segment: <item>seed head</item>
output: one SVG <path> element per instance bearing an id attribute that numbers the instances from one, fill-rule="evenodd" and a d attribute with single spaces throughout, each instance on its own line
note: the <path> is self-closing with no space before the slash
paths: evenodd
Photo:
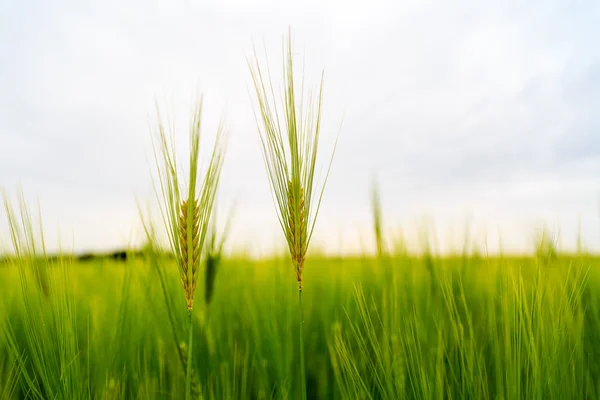
<path id="1" fill-rule="evenodd" d="M 189 164 L 186 180 L 188 185 L 183 185 L 184 177 L 180 175 L 181 169 L 178 164 L 173 132 L 169 132 L 163 124 L 159 114 L 159 123 L 156 132 L 158 145 L 153 141 L 158 171 L 158 185 L 155 184 L 155 189 L 161 208 L 164 225 L 168 234 L 169 244 L 175 257 L 185 295 L 188 311 L 192 311 L 197 280 L 199 273 L 201 256 L 220 178 L 225 152 L 223 124 L 219 124 L 208 166 L 203 174 L 199 171 L 200 161 L 200 145 L 202 97 L 194 109 L 189 132 Z"/>
<path id="2" fill-rule="evenodd" d="M 277 106 L 278 99 L 274 92 L 269 71 L 262 71 L 258 61 L 249 64 L 258 102 L 255 112 L 265 165 L 272 190 L 280 224 L 285 235 L 291 256 L 300 290 L 302 290 L 302 275 L 307 249 L 312 236 L 323 193 L 333 158 L 333 153 L 324 180 L 319 183 L 315 180 L 315 171 L 317 164 L 320 133 L 323 79 L 315 96 L 309 94 L 305 97 L 303 84 L 298 92 L 295 87 L 291 37 L 290 35 L 283 65 L 284 86 L 281 106 Z"/>
<path id="3" fill-rule="evenodd" d="M 199 228 L 199 224 L 200 212 L 197 201 L 193 200 L 193 204 L 189 205 L 187 199 L 181 202 L 181 210 L 179 222 L 180 260 L 180 273 L 182 284 L 185 294 L 188 310 L 192 310 L 197 278 L 197 273 L 200 261 Z"/>
<path id="4" fill-rule="evenodd" d="M 295 196 L 292 181 L 288 181 L 288 212 L 289 210 L 288 230 L 289 248 L 292 260 L 296 271 L 299 290 L 302 290 L 302 276 L 307 247 L 307 218 L 304 191 L 301 185 L 299 189 L 299 196 Z"/>

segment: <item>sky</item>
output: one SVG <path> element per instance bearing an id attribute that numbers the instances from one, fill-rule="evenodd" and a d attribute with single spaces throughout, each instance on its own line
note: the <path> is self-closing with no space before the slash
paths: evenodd
<path id="1" fill-rule="evenodd" d="M 373 250 L 370 191 L 376 181 L 381 191 L 385 227 L 390 244 L 402 235 L 411 249 L 419 250 L 421 232 L 426 230 L 438 252 L 461 248 L 467 232 L 474 249 L 532 251 L 537 235 L 544 226 L 554 232 L 561 248 L 574 249 L 579 233 L 587 249 L 600 251 L 600 46 L 600 2 L 590 0 L 502 1 L 283 1 L 279 0 L 237 1 L 163 0 L 127 1 L 27 1 L 3 0 L 0 4 L 0 186 L 15 199 L 19 186 L 34 209 L 40 204 L 47 246 L 95 252 L 138 243 L 143 239 L 137 205 L 155 202 L 152 180 L 155 169 L 150 134 L 157 124 L 157 112 L 172 112 L 180 157 L 186 157 L 187 128 L 195 95 L 204 95 L 202 147 L 206 158 L 220 119 L 228 131 L 228 146 L 219 194 L 219 221 L 235 205 L 230 247 L 259 255 L 281 248 L 283 242 L 263 163 L 253 108 L 255 102 L 247 60 L 257 54 L 262 65 L 271 67 L 274 81 L 281 84 L 282 41 L 291 28 L 296 65 L 303 65 L 307 87 L 316 88 L 324 71 L 324 87 L 321 164 L 325 166 L 339 132 L 339 141 L 312 242 L 313 248 L 335 254 Z M 10 247 L 6 218 L 0 215 L 0 245 Z"/>

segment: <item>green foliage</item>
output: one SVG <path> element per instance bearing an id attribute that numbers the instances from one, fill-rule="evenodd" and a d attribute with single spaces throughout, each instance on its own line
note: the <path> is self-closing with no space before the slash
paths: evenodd
<path id="1" fill-rule="evenodd" d="M 550 266 L 541 265 L 533 258 L 470 259 L 464 275 L 462 257 L 434 259 L 435 279 L 430 275 L 423 259 L 405 256 L 397 259 L 311 259 L 312 268 L 306 271 L 312 289 L 304 294 L 307 398 L 330 399 L 361 398 L 383 399 L 444 398 L 466 399 L 521 398 L 545 399 L 600 398 L 600 338 L 600 291 L 599 258 L 561 256 Z M 168 303 L 179 301 L 181 288 L 175 262 L 159 255 L 120 263 L 103 259 L 93 264 L 58 264 L 50 266 L 51 302 L 38 290 L 33 271 L 14 264 L 0 270 L 0 392 L 6 399 L 31 398 L 184 398 L 185 391 L 180 346 L 188 337 L 185 306 L 170 307 Z M 194 314 L 193 372 L 204 399 L 296 398 L 300 392 L 297 303 L 286 265 L 280 260 L 223 259 L 217 277 L 219 290 L 214 292 L 209 326 L 200 312 Z M 164 280 L 157 279 L 157 264 Z"/>
<path id="2" fill-rule="evenodd" d="M 20 260 L 20 265 L 29 264 L 34 274 L 37 285 L 46 297 L 49 297 L 50 286 L 49 288 L 48 266 L 41 215 L 41 213 L 38 214 L 39 224 L 39 231 L 36 230 L 30 210 L 25 200 L 23 191 L 19 190 L 18 202 L 19 206 L 19 213 L 17 213 L 13 207 L 7 192 L 3 191 L 2 194 L 12 245 L 14 255 Z"/>

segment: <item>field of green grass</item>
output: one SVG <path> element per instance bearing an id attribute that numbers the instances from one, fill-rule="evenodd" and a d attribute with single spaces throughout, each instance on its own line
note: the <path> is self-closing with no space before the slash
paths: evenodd
<path id="1" fill-rule="evenodd" d="M 307 260 L 304 282 L 304 338 L 307 398 L 314 399 L 600 399 L 600 259 L 583 254 L 552 259 L 495 257 L 398 257 L 333 259 L 313 257 Z M 185 370 L 188 310 L 173 260 L 152 254 L 121 262 L 112 260 L 71 261 L 67 259 L 50 261 L 6 260 L 0 267 L 0 399 L 182 399 L 185 395 Z M 288 256 L 260 261 L 241 258 L 224 259 L 216 278 L 214 297 L 208 307 L 203 300 L 204 283 L 200 277 L 193 316 L 194 330 L 192 390 L 195 398 L 220 399 L 294 399 L 300 396 L 299 328 L 297 286 Z M 39 285 L 33 272 L 45 268 L 45 284 Z M 166 272 L 162 281 L 158 270 Z"/>

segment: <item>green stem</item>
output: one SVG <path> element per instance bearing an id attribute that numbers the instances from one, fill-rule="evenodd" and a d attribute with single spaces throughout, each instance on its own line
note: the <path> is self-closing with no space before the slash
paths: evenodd
<path id="1" fill-rule="evenodd" d="M 164 275 L 160 268 L 156 259 L 156 255 L 154 253 L 152 256 L 152 265 L 159 277 L 159 281 L 161 285 L 162 290 L 165 301 L 167 312 L 171 328 L 171 332 L 173 337 L 175 347 L 179 356 L 182 368 L 186 368 L 185 360 L 183 354 L 180 350 L 179 345 L 179 341 L 177 337 L 176 327 L 172 311 L 174 308 L 171 301 L 170 302 L 169 294 L 167 289 Z"/>
<path id="2" fill-rule="evenodd" d="M 300 329 L 300 357 L 301 379 L 301 388 L 302 400 L 304 400 L 307 398 L 306 389 L 305 363 L 304 358 L 304 342 L 303 337 L 304 315 L 302 297 L 302 289 L 299 289 L 299 296 L 300 316 L 300 320 L 301 324 Z"/>
<path id="3" fill-rule="evenodd" d="M 189 328 L 188 349 L 188 353 L 186 373 L 186 400 L 191 400 L 191 372 L 192 368 L 193 334 L 192 335 L 193 329 L 193 325 L 192 312 L 190 309 L 189 314 Z"/>

